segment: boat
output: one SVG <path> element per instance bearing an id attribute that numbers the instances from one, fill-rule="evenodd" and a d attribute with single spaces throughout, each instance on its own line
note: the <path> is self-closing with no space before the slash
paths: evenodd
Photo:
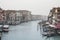
<path id="1" fill-rule="evenodd" d="M 1 29 L 5 32 L 8 32 L 9 30 L 9 25 L 3 25 L 3 29 Z"/>
<path id="2" fill-rule="evenodd" d="M 43 33 L 41 33 L 45 36 L 50 36 L 55 35 L 55 30 L 48 25 L 45 25 L 43 28 Z"/>

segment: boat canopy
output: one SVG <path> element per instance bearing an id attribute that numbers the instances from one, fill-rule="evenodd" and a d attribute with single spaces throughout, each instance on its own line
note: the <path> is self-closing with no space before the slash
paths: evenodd
<path id="1" fill-rule="evenodd" d="M 9 26 L 10 25 L 5 25 L 2 27 L 8 28 Z"/>
<path id="2" fill-rule="evenodd" d="M 51 25 L 51 24 L 48 26 L 53 27 L 57 27 L 55 25 Z"/>

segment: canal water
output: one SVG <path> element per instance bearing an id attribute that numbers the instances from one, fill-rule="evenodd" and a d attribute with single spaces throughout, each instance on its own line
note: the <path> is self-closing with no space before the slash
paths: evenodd
<path id="1" fill-rule="evenodd" d="M 10 26 L 9 31 L 8 33 L 3 33 L 2 38 L 2 40 L 60 40 L 60 36 L 57 36 L 48 38 L 41 35 L 40 27 L 37 23 L 40 21 L 29 21 L 31 22 L 26 22 L 19 25 L 14 26 Z"/>

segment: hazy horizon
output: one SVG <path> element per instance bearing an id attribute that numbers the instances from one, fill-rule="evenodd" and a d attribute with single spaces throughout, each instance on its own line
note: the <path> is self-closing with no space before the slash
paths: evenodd
<path id="1" fill-rule="evenodd" d="M 51 8 L 56 7 L 60 7 L 59 3 L 60 5 L 60 1 L 58 0 L 0 0 L 0 6 L 1 8 L 7 10 L 5 9 L 16 10 L 28 10 L 32 12 L 32 14 L 37 15 L 35 14 L 40 15 L 48 15 L 49 12 Z"/>

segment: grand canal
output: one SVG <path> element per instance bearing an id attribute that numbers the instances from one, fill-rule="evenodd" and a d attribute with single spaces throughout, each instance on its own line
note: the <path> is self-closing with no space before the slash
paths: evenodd
<path id="1" fill-rule="evenodd" d="M 60 40 L 60 36 L 57 36 L 48 38 L 41 35 L 40 29 L 38 24 L 36 24 L 40 21 L 29 21 L 31 22 L 26 22 L 19 25 L 14 26 L 10 26 L 9 28 L 9 32 L 7 33 L 3 33 L 2 36 L 2 40 Z"/>

